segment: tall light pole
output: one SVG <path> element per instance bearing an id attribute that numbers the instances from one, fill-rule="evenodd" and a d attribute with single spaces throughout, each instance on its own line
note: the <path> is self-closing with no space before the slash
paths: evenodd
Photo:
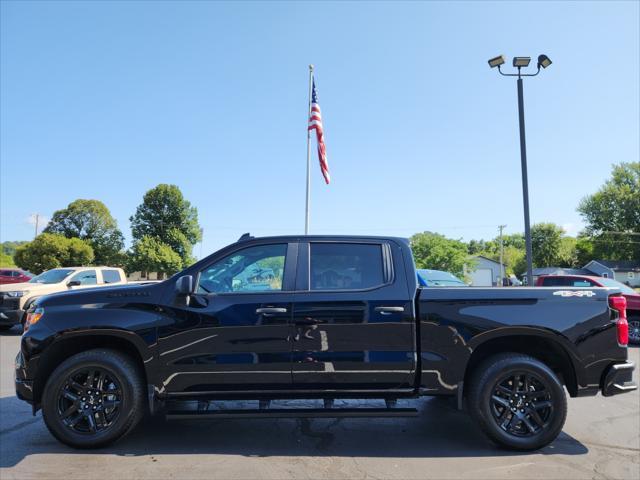
<path id="1" fill-rule="evenodd" d="M 526 150 L 523 93 L 523 84 L 522 77 L 532 77 L 538 75 L 542 67 L 546 69 L 553 62 L 545 55 L 539 55 L 537 65 L 537 72 L 527 74 L 521 72 L 521 68 L 528 67 L 531 57 L 513 57 L 513 67 L 517 68 L 517 73 L 506 73 L 502 72 L 501 67 L 505 62 L 505 57 L 501 55 L 488 61 L 490 67 L 493 68 L 497 67 L 500 74 L 504 76 L 517 77 L 518 108 L 519 114 L 519 121 L 520 143 L 523 197 L 525 232 L 526 255 L 527 267 L 527 285 L 532 287 L 533 283 L 532 243 L 531 238 L 529 208 L 528 180 Z"/>

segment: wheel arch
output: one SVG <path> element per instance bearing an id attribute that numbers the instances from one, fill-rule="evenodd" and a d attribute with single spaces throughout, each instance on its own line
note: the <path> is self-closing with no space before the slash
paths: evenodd
<path id="1" fill-rule="evenodd" d="M 578 380 L 576 366 L 568 349 L 558 340 L 547 335 L 528 332 L 514 332 L 488 338 L 475 345 L 467 363 L 464 376 L 464 384 L 467 385 L 474 371 L 486 358 L 499 353 L 519 353 L 528 355 L 541 361 L 554 371 L 560 378 L 561 382 L 565 385 L 571 397 L 578 396 Z"/>
<path id="2" fill-rule="evenodd" d="M 47 381 L 52 372 L 63 362 L 74 355 L 86 351 L 101 348 L 112 350 L 125 354 L 133 360 L 139 368 L 140 375 L 142 375 L 144 384 L 148 383 L 148 377 L 143 356 L 143 352 L 133 339 L 111 332 L 92 332 L 88 334 L 73 334 L 63 335 L 53 343 L 47 347 L 39 359 L 37 372 L 33 386 L 34 405 L 39 405 Z"/>

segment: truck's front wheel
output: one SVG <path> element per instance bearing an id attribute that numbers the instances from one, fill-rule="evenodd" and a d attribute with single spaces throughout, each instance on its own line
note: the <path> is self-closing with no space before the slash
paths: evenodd
<path id="1" fill-rule="evenodd" d="M 567 410 L 566 396 L 562 385 L 553 371 L 540 361 L 527 355 L 507 353 L 491 357 L 484 361 L 474 372 L 471 379 L 467 397 L 468 405 L 471 414 L 486 435 L 498 444 L 509 449 L 532 450 L 548 445 L 559 435 L 565 422 Z"/>
<path id="2" fill-rule="evenodd" d="M 95 448 L 104 446 L 124 436 L 139 422 L 144 412 L 143 402 L 144 392 L 139 370 L 134 362 L 128 356 L 112 350 L 90 350 L 75 355 L 69 358 L 56 368 L 48 380 L 42 398 L 43 417 L 50 432 L 61 442 L 76 448 Z"/>

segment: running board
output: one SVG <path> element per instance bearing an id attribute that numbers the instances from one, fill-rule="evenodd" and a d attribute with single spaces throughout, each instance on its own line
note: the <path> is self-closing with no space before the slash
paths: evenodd
<path id="1" fill-rule="evenodd" d="M 321 408 L 317 409 L 295 408 L 291 409 L 279 408 L 268 408 L 266 409 L 248 409 L 202 410 L 198 411 L 194 410 L 173 411 L 166 414 L 167 420 L 202 419 L 209 419 L 256 418 L 311 418 L 316 417 L 321 418 L 356 417 L 416 417 L 420 413 L 414 408 Z"/>

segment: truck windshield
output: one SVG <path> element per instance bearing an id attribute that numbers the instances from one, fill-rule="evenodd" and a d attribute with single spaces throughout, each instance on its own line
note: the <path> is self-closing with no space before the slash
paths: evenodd
<path id="1" fill-rule="evenodd" d="M 610 287 L 619 288 L 623 293 L 628 294 L 637 295 L 637 292 L 630 287 L 618 281 L 608 278 L 601 278 L 597 280 L 605 287 Z"/>
<path id="2" fill-rule="evenodd" d="M 71 274 L 75 270 L 69 269 L 54 269 L 44 272 L 37 276 L 29 280 L 29 283 L 50 284 L 59 283 Z"/>

